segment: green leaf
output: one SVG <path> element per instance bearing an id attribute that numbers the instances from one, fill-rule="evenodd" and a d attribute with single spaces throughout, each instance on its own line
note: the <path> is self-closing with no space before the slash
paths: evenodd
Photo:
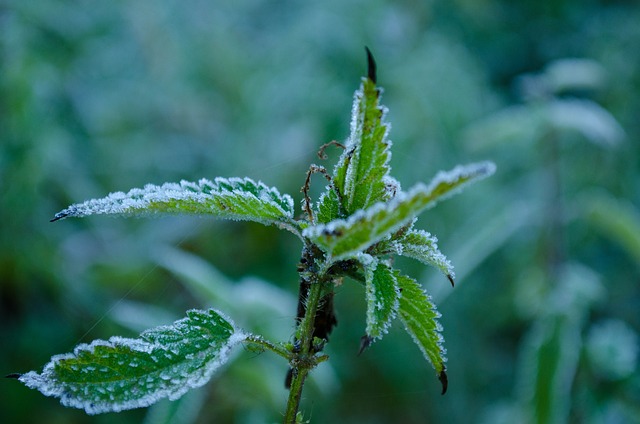
<path id="1" fill-rule="evenodd" d="M 439 171 L 429 184 L 427 190 L 429 194 L 430 208 L 438 202 L 460 192 L 462 188 L 473 182 L 483 179 L 493 174 L 496 168 L 492 162 L 481 162 L 465 165 L 459 165 L 449 171 Z"/>
<path id="2" fill-rule="evenodd" d="M 76 347 L 73 353 L 53 356 L 41 374 L 32 371 L 19 377 L 20 381 L 48 396 L 58 397 L 63 405 L 83 409 L 89 414 L 112 412 L 147 406 L 167 397 L 172 400 L 179 398 L 189 390 L 203 385 L 209 381 L 214 371 L 227 361 L 230 348 L 245 339 L 247 335 L 237 330 L 232 322 L 213 309 L 205 311 L 189 310 L 186 317 L 168 326 L 161 326 L 145 331 L 136 339 L 113 337 L 107 341 L 97 340 L 89 344 L 82 344 Z"/>
<path id="3" fill-rule="evenodd" d="M 340 208 L 340 201 L 335 191 L 328 187 L 328 191 L 321 194 L 317 209 L 316 218 L 319 223 L 327 223 L 334 220 L 339 218 L 341 213 Z"/>
<path id="4" fill-rule="evenodd" d="M 417 281 L 410 277 L 402 275 L 398 272 L 394 271 L 401 293 L 398 314 L 406 330 L 411 336 L 426 358 L 433 366 L 442 384 L 443 394 L 447 391 L 446 360 L 446 349 L 442 346 L 443 340 L 441 334 L 442 328 L 437 319 L 441 316 L 429 297 Z"/>
<path id="5" fill-rule="evenodd" d="M 376 87 L 375 82 L 368 78 L 364 78 L 361 87 L 355 93 L 352 111 L 351 132 L 344 151 L 334 171 L 334 182 L 343 198 L 345 212 L 349 215 L 360 209 L 365 209 L 380 201 L 389 200 L 391 196 L 387 188 L 386 180 L 390 171 L 389 162 L 391 155 L 390 151 L 391 141 L 386 138 L 390 128 L 384 119 L 387 109 L 379 104 L 380 90 Z"/>
<path id="6" fill-rule="evenodd" d="M 319 246 L 332 257 L 333 261 L 353 256 L 386 237 L 408 223 L 421 211 L 427 207 L 430 201 L 425 185 L 418 184 L 408 193 L 399 195 L 391 201 L 387 203 L 380 202 L 366 210 L 360 210 L 345 220 L 340 219 L 306 228 L 303 232 L 303 236 L 308 238 Z"/>
<path id="7" fill-rule="evenodd" d="M 399 306 L 400 293 L 397 280 L 391 268 L 386 264 L 371 258 L 372 260 L 369 264 L 365 265 L 365 284 L 367 307 L 367 311 L 366 320 L 367 324 L 366 331 L 366 337 L 370 340 L 379 339 L 388 332 L 388 329 L 392 320 L 395 316 Z"/>
<path id="8" fill-rule="evenodd" d="M 327 223 L 308 227 L 303 230 L 303 235 L 322 248 L 335 261 L 352 256 L 364 250 L 388 236 L 410 222 L 422 211 L 434 205 L 440 200 L 449 196 L 471 182 L 485 177 L 494 172 L 495 166 L 489 162 L 459 166 L 448 172 L 439 172 L 427 188 L 422 184 L 418 184 L 407 193 L 399 193 L 389 202 L 379 202 L 367 209 L 357 211 L 346 220 L 337 219 Z"/>
<path id="9" fill-rule="evenodd" d="M 411 230 L 403 235 L 402 237 L 394 242 L 394 246 L 397 254 L 412 258 L 438 269 L 448 278 L 453 282 L 455 275 L 453 267 L 449 260 L 439 250 L 437 244 L 437 238 L 426 231 L 420 230 Z"/>
<path id="10" fill-rule="evenodd" d="M 277 189 L 268 187 L 262 183 L 246 178 L 217 178 L 212 182 L 203 178 L 196 183 L 184 181 L 178 183 L 166 183 L 160 186 L 147 185 L 142 189 L 133 189 L 126 193 L 120 192 L 112 193 L 103 198 L 90 200 L 83 203 L 73 205 L 55 215 L 53 221 L 69 217 L 81 217 L 98 214 L 137 216 L 155 213 L 170 214 L 186 214 L 209 215 L 227 219 L 257 221 L 266 225 L 291 222 L 294 212 L 293 201 L 290 196 L 280 194 Z"/>

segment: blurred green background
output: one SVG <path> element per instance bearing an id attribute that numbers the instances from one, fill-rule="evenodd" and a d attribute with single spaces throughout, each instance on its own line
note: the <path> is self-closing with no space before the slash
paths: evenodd
<path id="1" fill-rule="evenodd" d="M 356 358 L 365 323 L 363 289 L 349 280 L 337 292 L 338 325 L 326 350 L 332 359 L 318 368 L 306 388 L 303 410 L 315 423 L 640 423 L 640 379 L 638 368 L 640 309 L 640 7 L 636 1 L 557 0 L 349 1 L 300 2 L 168 0 L 110 1 L 6 0 L 0 3 L 0 361 L 4 374 L 40 369 L 53 354 L 69 352 L 78 343 L 117 335 L 132 336 L 148 326 L 169 323 L 189 308 L 213 306 L 226 311 L 241 326 L 285 341 L 292 336 L 297 292 L 296 264 L 301 246 L 290 234 L 256 224 L 220 222 L 204 218 L 116 219 L 97 217 L 50 224 L 48 220 L 66 205 L 144 184 L 246 175 L 300 198 L 304 174 L 321 144 L 348 136 L 352 94 L 365 70 L 364 44 L 373 50 L 392 128 L 394 174 L 406 188 L 456 164 L 491 158 L 499 165 L 497 174 L 422 215 L 421 226 L 439 237 L 441 250 L 454 262 L 458 276 L 455 290 L 435 271 L 401 259 L 397 265 L 423 282 L 440 308 L 449 360 L 449 393 L 440 397 L 438 380 L 408 336 L 397 330 Z M 280 421 L 287 394 L 283 386 L 286 364 L 277 356 L 239 350 L 234 360 L 207 385 L 174 403 L 162 402 L 152 408 L 90 417 L 11 380 L 0 381 L 0 412 L 5 423 L 259 423 Z M 317 193 L 325 182 L 319 176 L 313 182 Z M 340 152 L 330 149 L 329 169 Z"/>

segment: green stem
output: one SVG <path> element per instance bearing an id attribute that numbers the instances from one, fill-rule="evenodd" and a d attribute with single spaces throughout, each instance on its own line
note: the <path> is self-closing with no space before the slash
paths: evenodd
<path id="1" fill-rule="evenodd" d="M 243 342 L 259 346 L 260 348 L 267 349 L 279 355 L 288 360 L 292 359 L 291 358 L 291 352 L 283 346 L 278 344 L 275 344 L 263 338 L 263 337 L 251 334 Z"/>
<path id="2" fill-rule="evenodd" d="M 291 362 L 293 373 L 290 390 L 283 422 L 286 424 L 295 424 L 304 384 L 306 378 L 309 372 L 317 363 L 314 352 L 310 350 L 312 346 L 315 320 L 315 318 L 323 291 L 323 284 L 319 281 L 314 281 L 310 286 L 306 302 L 306 309 L 305 314 L 298 327 L 297 336 L 300 343 L 301 349 L 300 353 L 296 354 Z"/>

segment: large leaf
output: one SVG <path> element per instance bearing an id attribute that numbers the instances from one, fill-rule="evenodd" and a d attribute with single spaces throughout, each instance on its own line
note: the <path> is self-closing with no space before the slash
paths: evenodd
<path id="1" fill-rule="evenodd" d="M 394 242 L 394 246 L 398 254 L 418 260 L 426 264 L 433 266 L 441 271 L 452 283 L 455 276 L 452 264 L 439 250 L 437 244 L 437 238 L 426 231 L 420 230 L 410 230 L 399 239 Z"/>
<path id="2" fill-rule="evenodd" d="M 343 198 L 343 207 L 348 215 L 358 210 L 367 208 L 379 201 L 388 200 L 390 196 L 386 186 L 385 180 L 390 170 L 389 166 L 391 141 L 386 138 L 390 127 L 384 120 L 387 109 L 379 104 L 380 90 L 376 88 L 375 81 L 369 78 L 364 78 L 361 87 L 355 93 L 352 111 L 351 132 L 344 151 L 334 171 L 334 181 Z"/>
<path id="3" fill-rule="evenodd" d="M 138 216 L 153 213 L 210 215 L 223 218 L 254 221 L 267 224 L 287 223 L 292 220 L 294 211 L 292 198 L 287 195 L 281 195 L 278 190 L 247 178 L 217 178 L 213 181 L 202 179 L 196 183 L 184 181 L 177 183 L 166 183 L 160 186 L 147 185 L 142 189 L 133 189 L 126 193 L 120 192 L 112 193 L 103 198 L 90 200 L 83 203 L 73 205 L 55 215 L 53 221 L 69 217 L 81 217 L 97 214 L 108 214 Z"/>
<path id="4" fill-rule="evenodd" d="M 494 172 L 495 166 L 491 163 L 485 162 L 463 166 L 459 166 L 448 172 L 439 172 L 427 188 L 422 184 L 418 184 L 407 193 L 400 193 L 388 202 L 379 202 L 367 209 L 358 211 L 345 220 L 339 219 L 327 223 L 308 227 L 303 231 L 303 235 L 318 245 L 335 260 L 346 258 L 366 249 L 406 225 L 422 211 L 436 204 L 437 201 L 454 193 L 468 183 L 485 177 Z"/>
<path id="5" fill-rule="evenodd" d="M 446 350 L 443 346 L 443 339 L 440 333 L 443 329 L 437 319 L 441 316 L 429 297 L 416 280 L 395 271 L 395 275 L 401 292 L 398 314 L 406 330 L 412 337 L 426 358 L 433 366 L 442 384 L 442 394 L 447 391 L 446 359 Z"/>
<path id="6" fill-rule="evenodd" d="M 37 389 L 45 395 L 58 397 L 63 405 L 83 409 L 90 414 L 119 411 L 150 405 L 163 398 L 177 399 L 189 390 L 203 385 L 209 381 L 214 371 L 226 361 L 231 347 L 245 339 L 247 335 L 237 330 L 231 322 L 212 308 L 206 311 L 196 310 L 187 311 L 187 317 L 166 326 L 162 326 L 145 331 L 136 339 L 113 337 L 108 341 L 98 340 L 90 344 L 82 344 L 76 347 L 73 353 L 54 356 L 40 375 L 33 371 L 19 376 L 19 380 L 31 388 Z"/>
<path id="7" fill-rule="evenodd" d="M 400 292 L 396 278 L 391 268 L 387 264 L 373 259 L 368 265 L 365 265 L 365 283 L 367 307 L 366 324 L 366 344 L 368 345 L 373 339 L 379 339 L 388 332 L 388 329 L 392 320 L 396 315 L 399 305 Z"/>

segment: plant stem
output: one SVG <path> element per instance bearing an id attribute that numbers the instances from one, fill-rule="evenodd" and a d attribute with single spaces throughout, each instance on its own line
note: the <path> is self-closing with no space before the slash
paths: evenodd
<path id="1" fill-rule="evenodd" d="M 273 343 L 263 338 L 263 337 L 251 334 L 246 338 L 244 342 L 256 345 L 263 349 L 267 349 L 279 355 L 288 360 L 292 359 L 291 358 L 291 352 L 281 345 Z"/>
<path id="2" fill-rule="evenodd" d="M 321 281 L 315 280 L 310 286 L 306 302 L 306 309 L 305 314 L 298 327 L 297 333 L 297 337 L 300 342 L 301 349 L 300 353 L 296 354 L 291 362 L 293 373 L 284 419 L 285 424 L 295 424 L 305 380 L 309 372 L 317 363 L 314 352 L 311 349 L 313 338 L 315 319 L 318 308 L 324 287 Z"/>

